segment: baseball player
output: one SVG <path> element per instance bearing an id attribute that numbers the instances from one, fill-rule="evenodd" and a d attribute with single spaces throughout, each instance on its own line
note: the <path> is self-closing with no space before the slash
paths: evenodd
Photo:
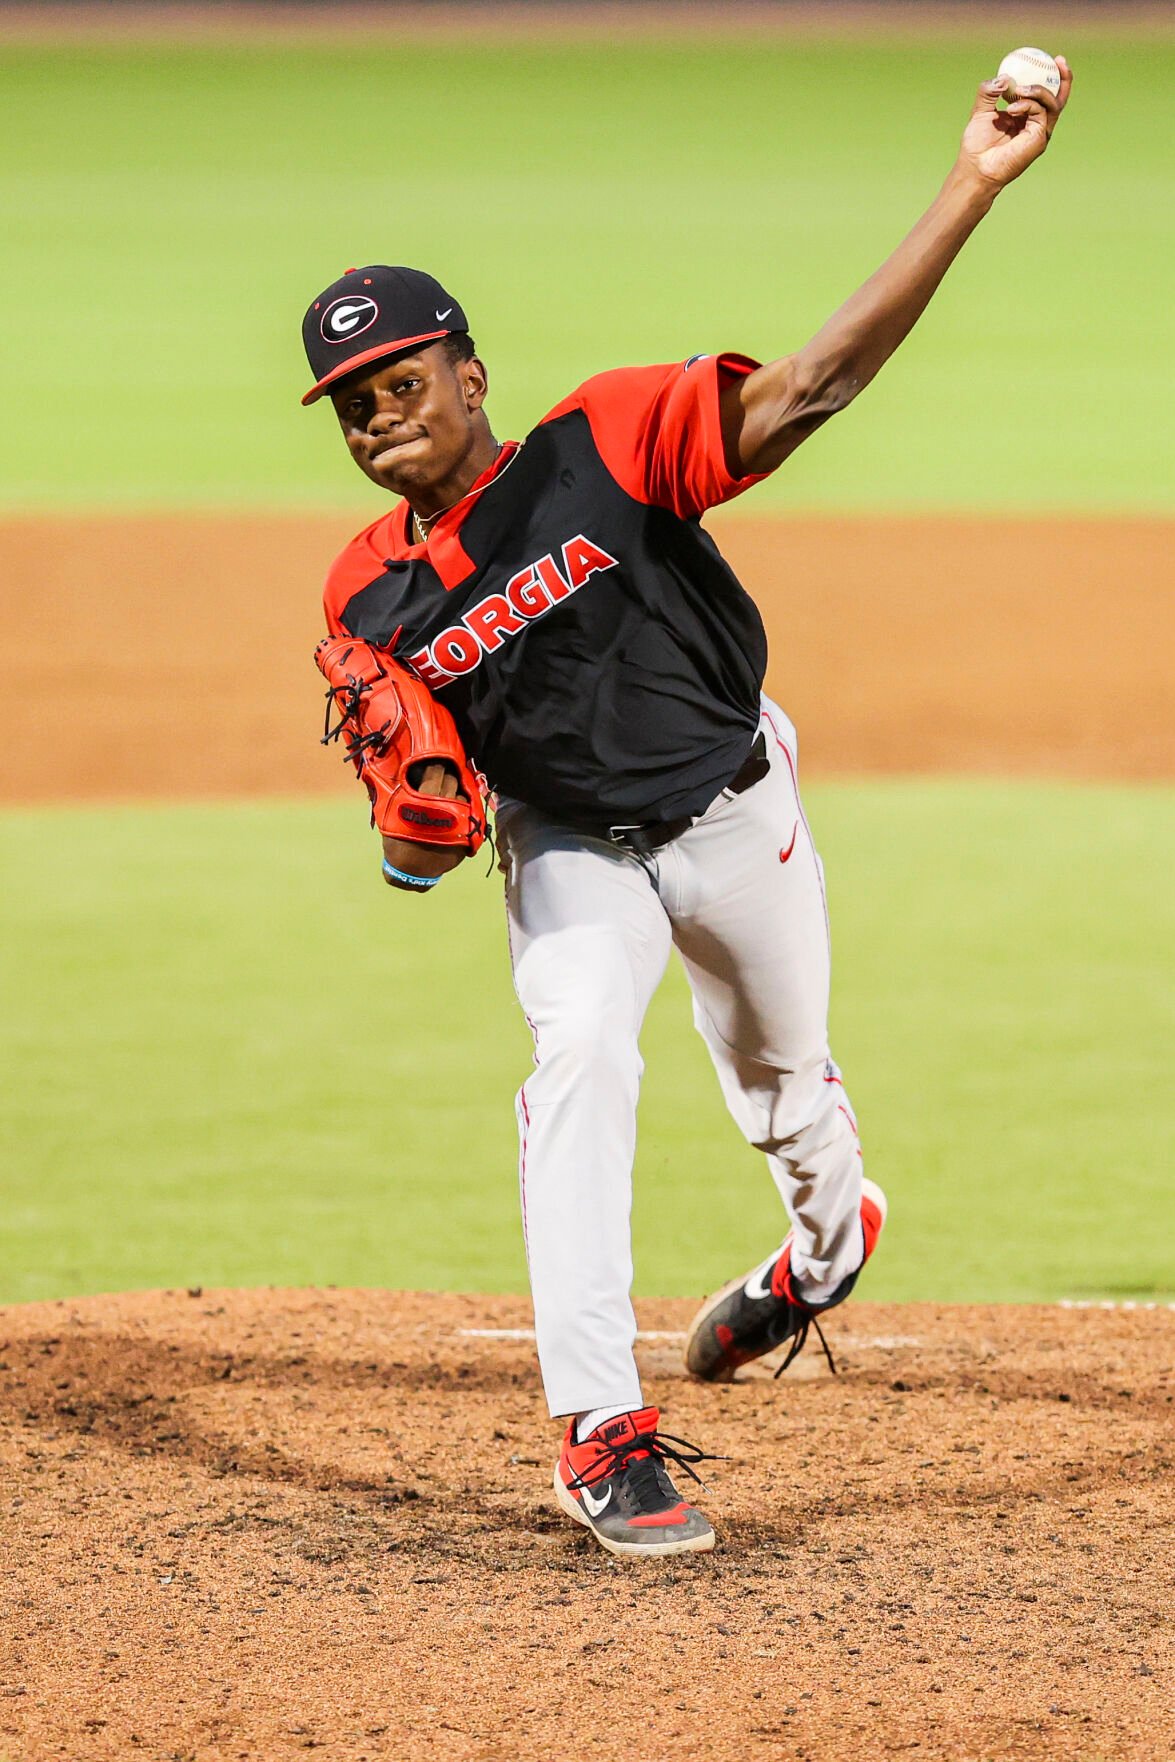
<path id="1" fill-rule="evenodd" d="M 791 1224 L 783 1246 L 704 1305 L 687 1337 L 688 1370 L 712 1382 L 788 1341 L 794 1355 L 823 1314 L 847 1298 L 884 1227 L 885 1197 L 864 1178 L 856 1122 L 828 1043 L 829 948 L 822 871 L 798 794 L 795 729 L 762 689 L 767 650 L 760 615 L 700 522 L 704 512 L 758 483 L 866 386 L 910 331 L 960 249 L 1001 191 L 1042 152 L 1070 92 L 1071 72 L 1063 60 L 1060 95 L 1025 87 L 1000 111 L 1008 80 L 984 83 L 942 191 L 895 252 L 802 349 L 762 366 L 736 353 L 602 373 L 571 392 L 520 443 L 496 439 L 486 413 L 487 377 L 458 300 L 426 273 L 377 265 L 349 270 L 310 305 L 302 334 L 315 382 L 304 403 L 329 395 L 351 457 L 373 484 L 399 498 L 341 553 L 325 585 L 328 638 L 319 658 L 383 836 L 383 875 L 394 890 L 424 895 L 481 839 L 481 779 L 494 794 L 515 988 L 534 1039 L 534 1068 L 517 1095 L 522 1213 L 542 1377 L 551 1413 L 568 1421 L 553 1483 L 560 1506 L 617 1555 L 652 1555 L 711 1549 L 712 1526 L 672 1483 L 668 1464 L 692 1471 L 703 1452 L 661 1431 L 658 1409 L 645 1405 L 634 1357 L 630 1209 L 642 1019 L 674 945 L 686 967 L 697 1025 L 738 1128 L 765 1154 Z"/>

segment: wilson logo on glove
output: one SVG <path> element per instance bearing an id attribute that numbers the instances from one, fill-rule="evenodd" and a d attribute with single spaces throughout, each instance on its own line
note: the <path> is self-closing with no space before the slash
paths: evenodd
<path id="1" fill-rule="evenodd" d="M 328 683 L 324 744 L 340 738 L 371 800 L 372 822 L 384 834 L 432 847 L 447 847 L 474 855 L 486 838 L 485 781 L 470 764 L 450 712 L 433 698 L 425 686 L 387 655 L 361 639 L 325 637 L 316 647 L 315 661 Z M 415 786 L 429 765 L 444 764 L 457 774 L 459 793 L 455 800 L 422 794 Z M 332 710 L 338 714 L 339 721 L 331 727 Z"/>
<path id="2" fill-rule="evenodd" d="M 452 827 L 457 823 L 451 815 L 440 815 L 420 811 L 408 806 L 403 806 L 400 810 L 401 819 L 411 824 L 441 828 Z"/>

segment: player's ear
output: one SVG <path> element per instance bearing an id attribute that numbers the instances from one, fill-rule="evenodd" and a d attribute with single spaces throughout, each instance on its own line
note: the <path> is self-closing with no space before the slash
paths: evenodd
<path id="1" fill-rule="evenodd" d="M 488 378 L 486 369 L 479 357 L 475 356 L 468 361 L 461 363 L 459 368 L 463 397 L 467 410 L 472 411 L 482 408 L 488 391 Z"/>

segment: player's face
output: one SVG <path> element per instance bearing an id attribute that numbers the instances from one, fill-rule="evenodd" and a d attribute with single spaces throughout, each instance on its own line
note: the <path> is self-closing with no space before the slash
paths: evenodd
<path id="1" fill-rule="evenodd" d="M 448 481 L 467 458 L 479 433 L 478 415 L 487 390 L 484 369 L 478 360 L 453 364 L 443 344 L 437 343 L 343 380 L 332 393 L 332 400 L 347 446 L 363 473 L 382 488 L 415 499 Z"/>

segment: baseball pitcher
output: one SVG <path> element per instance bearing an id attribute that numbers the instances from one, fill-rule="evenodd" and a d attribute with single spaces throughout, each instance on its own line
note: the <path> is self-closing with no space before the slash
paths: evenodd
<path id="1" fill-rule="evenodd" d="M 424 272 L 376 265 L 348 270 L 311 304 L 302 331 L 314 381 L 303 402 L 328 397 L 358 469 L 397 501 L 342 551 L 325 585 L 327 636 L 315 656 L 328 684 L 328 739 L 338 739 L 368 792 L 390 888 L 423 896 L 485 839 L 487 802 L 494 802 L 515 986 L 534 1040 L 534 1068 L 517 1095 L 521 1201 L 542 1376 L 551 1414 L 568 1420 L 553 1482 L 560 1506 L 614 1554 L 652 1555 L 711 1549 L 713 1528 L 670 1479 L 671 1464 L 692 1473 L 703 1452 L 661 1431 L 658 1410 L 644 1404 L 634 1353 L 630 1211 L 642 1019 L 674 945 L 688 973 L 695 1017 L 736 1125 L 765 1155 L 791 1225 L 781 1248 L 704 1304 L 687 1337 L 688 1371 L 713 1382 L 781 1345 L 798 1352 L 823 1314 L 848 1297 L 885 1224 L 885 1197 L 864 1175 L 855 1116 L 828 1044 L 829 948 L 822 868 L 801 805 L 793 724 L 762 692 L 767 650 L 760 614 L 701 523 L 704 513 L 758 483 L 866 387 L 913 327 L 958 252 L 1004 188 L 1042 153 L 1069 95 L 1072 74 L 1062 59 L 1060 91 L 984 83 L 942 191 L 895 252 L 801 350 L 762 365 L 735 353 L 601 373 L 570 393 L 520 442 L 497 440 L 486 413 L 487 375 L 458 300 Z"/>

